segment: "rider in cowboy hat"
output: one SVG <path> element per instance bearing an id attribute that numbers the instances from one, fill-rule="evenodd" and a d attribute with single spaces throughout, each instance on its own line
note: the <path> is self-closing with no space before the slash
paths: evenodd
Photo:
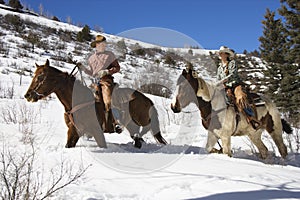
<path id="1" fill-rule="evenodd" d="M 101 35 L 97 35 L 95 40 L 91 42 L 91 48 L 95 48 L 95 52 L 88 58 L 88 64 L 89 68 L 82 66 L 84 65 L 79 65 L 82 70 L 87 74 L 99 80 L 98 87 L 97 91 L 102 91 L 103 100 L 105 105 L 106 115 L 105 131 L 114 132 L 112 124 L 108 122 L 113 122 L 111 107 L 111 97 L 114 84 L 112 75 L 120 71 L 120 66 L 113 52 L 106 50 L 106 38 Z M 119 126 L 116 126 L 116 131 L 119 132 L 121 131 Z"/>
<path id="2" fill-rule="evenodd" d="M 218 68 L 217 73 L 217 77 L 220 82 L 224 84 L 228 100 L 232 102 L 237 106 L 238 110 L 246 116 L 248 123 L 250 123 L 254 129 L 258 129 L 260 125 L 260 122 L 256 119 L 256 115 L 253 108 L 251 106 L 248 101 L 247 93 L 245 91 L 243 87 L 244 85 L 239 76 L 238 73 L 237 67 L 234 59 L 233 59 L 235 54 L 233 50 L 225 46 L 221 46 L 219 50 L 219 54 L 221 61 Z"/>

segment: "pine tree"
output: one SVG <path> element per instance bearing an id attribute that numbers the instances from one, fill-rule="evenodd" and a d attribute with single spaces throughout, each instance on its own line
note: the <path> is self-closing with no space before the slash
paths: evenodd
<path id="1" fill-rule="evenodd" d="M 278 9 L 280 15 L 284 17 L 285 21 L 286 34 L 287 40 L 287 45 L 288 49 L 285 57 L 286 62 L 284 67 L 281 90 L 280 92 L 284 95 L 281 97 L 290 103 L 284 107 L 294 125 L 300 127 L 300 72 L 300 33 L 300 4 L 298 0 L 281 0 L 281 7 L 282 8 Z"/>
<path id="2" fill-rule="evenodd" d="M 264 72 L 265 77 L 264 81 L 267 87 L 266 93 L 276 102 L 277 106 L 281 107 L 286 102 L 280 102 L 279 96 L 280 96 L 279 92 L 280 84 L 282 77 L 282 66 L 285 62 L 284 57 L 286 50 L 285 46 L 286 44 L 286 38 L 284 34 L 285 32 L 281 19 L 274 19 L 275 15 L 275 12 L 271 12 L 268 8 L 265 15 L 265 20 L 262 21 L 263 26 L 263 36 L 260 37 L 259 40 L 261 42 L 260 46 L 260 50 L 261 58 L 267 62 L 267 68 Z"/>
<path id="3" fill-rule="evenodd" d="M 78 32 L 77 37 L 77 41 L 82 42 L 87 41 L 91 41 L 92 37 L 92 35 L 90 33 L 90 29 L 88 25 L 85 25 L 82 30 Z"/>
<path id="4" fill-rule="evenodd" d="M 19 0 L 9 0 L 9 1 L 8 5 L 13 8 L 18 9 L 16 10 L 23 9 L 23 7 Z"/>
<path id="5" fill-rule="evenodd" d="M 284 17 L 286 21 L 286 26 L 288 38 L 288 42 L 290 49 L 289 54 L 287 58 L 294 63 L 300 64 L 300 12 L 300 4 L 298 0 L 281 0 L 281 7 L 282 8 L 278 9 L 280 15 Z"/>

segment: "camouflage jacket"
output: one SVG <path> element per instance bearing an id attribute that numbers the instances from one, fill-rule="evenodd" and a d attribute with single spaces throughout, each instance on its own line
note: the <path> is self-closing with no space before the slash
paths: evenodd
<path id="1" fill-rule="evenodd" d="M 228 62 L 226 66 L 222 66 L 224 65 L 221 63 L 219 65 L 217 72 L 217 78 L 218 80 L 223 82 L 226 87 L 232 87 L 237 84 L 240 84 L 241 82 L 241 80 L 238 74 L 238 70 L 234 60 L 230 60 L 232 61 Z"/>

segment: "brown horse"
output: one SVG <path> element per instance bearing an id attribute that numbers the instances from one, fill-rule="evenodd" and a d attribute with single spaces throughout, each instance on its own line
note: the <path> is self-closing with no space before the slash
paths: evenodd
<path id="1" fill-rule="evenodd" d="M 191 103 L 195 103 L 198 107 L 200 111 L 203 126 L 208 130 L 208 137 L 206 146 L 207 152 L 214 152 L 218 151 L 214 147 L 218 140 L 221 139 L 223 148 L 221 149 L 222 153 L 231 156 L 231 136 L 238 136 L 247 135 L 258 149 L 261 157 L 264 159 L 268 156 L 268 151 L 261 139 L 262 130 L 266 130 L 271 136 L 279 150 L 280 154 L 284 159 L 287 155 L 287 149 L 283 141 L 282 134 L 283 130 L 287 133 L 292 133 L 292 130 L 289 124 L 284 120 L 280 118 L 280 114 L 273 103 L 270 101 L 261 97 L 264 101 L 264 103 L 257 107 L 257 115 L 262 125 L 260 129 L 254 130 L 250 124 L 247 121 L 245 116 L 241 114 L 237 114 L 233 106 L 228 106 L 226 103 L 224 93 L 225 95 L 224 89 L 220 89 L 214 85 L 210 84 L 201 78 L 199 78 L 195 71 L 190 68 L 182 71 L 182 75 L 178 79 L 175 97 L 171 105 L 171 109 L 176 113 Z"/>
<path id="2" fill-rule="evenodd" d="M 167 144 L 166 140 L 161 136 L 160 128 L 157 111 L 152 101 L 147 97 L 139 91 L 128 88 L 121 88 L 117 85 L 114 86 L 112 97 L 112 110 L 118 111 L 118 117 L 118 121 L 129 131 L 131 136 L 135 142 L 134 146 L 140 148 L 142 144 L 142 136 L 150 130 L 157 142 L 163 144 Z M 142 127 L 141 131 L 138 130 Z"/>
<path id="3" fill-rule="evenodd" d="M 103 133 L 103 129 L 105 120 L 104 105 L 103 101 L 99 101 L 95 102 L 95 98 L 93 92 L 88 88 L 75 79 L 75 77 L 50 66 L 48 59 L 44 65 L 38 65 L 31 83 L 28 90 L 25 95 L 26 99 L 31 102 L 35 102 L 53 93 L 55 93 L 60 101 L 64 105 L 65 111 L 65 121 L 68 128 L 68 136 L 66 148 L 75 147 L 75 146 L 80 136 L 87 134 L 94 137 L 99 147 L 106 148 L 106 142 Z M 131 116 L 132 109 L 139 108 L 139 106 L 148 101 L 148 100 L 139 96 L 130 97 L 129 109 L 121 110 L 123 116 Z M 138 131 L 134 133 L 135 129 L 133 130 L 129 124 L 124 123 L 124 126 L 127 128 L 137 144 L 137 148 L 141 146 L 140 142 L 142 139 L 137 135 L 139 135 Z M 142 126 L 150 124 L 152 117 L 150 114 L 151 107 L 147 110 L 137 109 L 136 111 L 140 117 L 148 117 L 148 124 L 140 124 Z M 154 129 L 153 132 L 155 139 L 159 142 L 164 144 L 166 143 L 160 132 Z M 139 119 L 134 114 L 132 117 L 132 121 L 139 122 Z M 128 97 L 119 97 L 122 99 L 126 99 Z M 141 114 L 140 112 L 150 113 L 148 114 Z M 125 92 L 120 92 L 120 94 L 125 95 Z M 131 112 L 130 115 L 126 112 Z M 122 108 L 125 108 L 123 104 Z"/>

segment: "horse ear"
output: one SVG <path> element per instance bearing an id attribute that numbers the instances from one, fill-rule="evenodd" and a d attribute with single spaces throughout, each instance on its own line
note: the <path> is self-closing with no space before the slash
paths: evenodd
<path id="1" fill-rule="evenodd" d="M 40 67 L 36 62 L 35 64 L 37 68 Z"/>
<path id="2" fill-rule="evenodd" d="M 48 59 L 47 58 L 45 65 L 47 67 L 49 67 L 50 64 Z"/>

